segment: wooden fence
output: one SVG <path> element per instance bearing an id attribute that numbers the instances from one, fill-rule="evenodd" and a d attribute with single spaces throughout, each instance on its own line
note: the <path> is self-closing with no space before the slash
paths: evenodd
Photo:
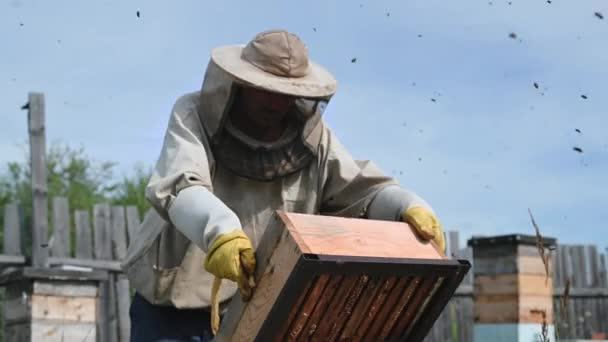
<path id="1" fill-rule="evenodd" d="M 130 299 L 130 290 L 128 280 L 121 272 L 120 262 L 126 255 L 128 242 L 140 225 L 140 218 L 136 206 L 111 206 L 107 204 L 94 205 L 92 220 L 89 211 L 77 210 L 71 213 L 66 198 L 59 197 L 53 198 L 49 229 L 51 235 L 44 247 L 49 251 L 48 265 L 53 268 L 89 270 L 104 270 L 110 272 L 109 279 L 100 286 L 98 309 L 98 331 L 99 341 L 129 341 L 130 331 L 129 311 Z M 23 221 L 18 204 L 10 204 L 5 207 L 3 252 L 0 256 L 0 269 L 12 266 L 25 266 L 26 258 L 23 254 Z"/>
<path id="2" fill-rule="evenodd" d="M 600 338 L 608 339 L 608 279 L 606 259 L 606 254 L 598 252 L 597 247 L 593 245 L 559 245 L 553 256 L 554 270 L 553 274 L 554 294 L 554 319 L 558 335 L 562 339 Z"/>
<path id="3" fill-rule="evenodd" d="M 53 198 L 49 228 L 52 232 L 47 246 L 49 254 L 48 262 L 51 267 L 66 268 L 73 267 L 110 271 L 110 279 L 100 289 L 98 323 L 100 341 L 128 341 L 130 323 L 128 313 L 130 301 L 130 291 L 128 281 L 120 271 L 119 260 L 124 258 L 129 241 L 139 227 L 140 217 L 136 207 L 111 206 L 107 204 L 95 205 L 92 214 L 86 211 L 77 210 L 71 213 L 66 198 Z M 553 267 L 552 273 L 554 288 L 554 309 L 555 325 L 560 339 L 578 339 L 599 337 L 608 332 L 608 277 L 606 255 L 598 251 L 596 246 L 559 245 L 552 253 Z M 473 285 L 474 265 L 426 338 L 426 342 L 463 342 L 472 341 L 474 318 Z M 0 256 L 0 268 L 25 265 L 26 261 L 23 252 L 23 219 L 18 205 L 10 204 L 5 207 L 3 252 Z M 448 256 L 473 261 L 471 248 L 460 248 L 458 232 L 451 231 L 446 234 Z M 568 298 L 563 297 L 569 279 Z"/>

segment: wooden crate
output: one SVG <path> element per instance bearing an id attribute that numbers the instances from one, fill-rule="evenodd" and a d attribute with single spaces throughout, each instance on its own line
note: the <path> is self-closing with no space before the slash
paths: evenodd
<path id="1" fill-rule="evenodd" d="M 379 221 L 277 212 L 274 221 L 268 228 L 257 251 L 258 264 L 256 278 L 257 288 L 250 302 L 243 303 L 238 295 L 234 297 L 223 320 L 217 337 L 217 341 L 298 341 L 302 340 L 345 341 L 372 341 L 393 340 L 422 341 L 471 266 L 466 260 L 449 260 L 433 244 L 420 242 L 408 225 L 400 222 Z"/>

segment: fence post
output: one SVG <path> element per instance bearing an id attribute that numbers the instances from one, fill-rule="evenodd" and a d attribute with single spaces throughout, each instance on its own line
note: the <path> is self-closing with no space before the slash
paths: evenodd
<path id="1" fill-rule="evenodd" d="M 47 221 L 48 213 L 47 204 L 48 200 L 45 131 L 45 118 L 44 95 L 40 93 L 30 93 L 28 104 L 28 122 L 30 146 L 31 168 L 31 181 L 33 205 L 32 240 L 32 263 L 34 267 L 44 267 L 48 266 L 48 247 L 47 243 L 48 229 L 48 225 Z"/>
<path id="2" fill-rule="evenodd" d="M 553 317 L 553 288 L 551 275 L 546 272 L 545 265 L 536 244 L 536 237 L 527 235 L 508 235 L 502 236 L 470 239 L 469 244 L 473 249 L 474 268 L 474 296 L 475 316 L 473 336 L 474 342 L 485 341 L 538 341 L 545 326 L 547 329 L 547 336 L 551 341 L 555 340 Z M 543 238 L 545 260 L 551 270 L 551 258 L 548 254 L 548 247 L 555 245 L 555 239 Z"/>

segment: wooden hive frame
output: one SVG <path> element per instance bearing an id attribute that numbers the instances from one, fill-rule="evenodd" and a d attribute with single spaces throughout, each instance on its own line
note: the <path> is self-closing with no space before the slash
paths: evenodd
<path id="1" fill-rule="evenodd" d="M 447 259 L 433 244 L 420 242 L 406 223 L 343 218 L 278 212 L 273 223 L 267 229 L 256 252 L 258 263 L 256 275 L 257 288 L 250 302 L 243 303 L 238 295 L 233 298 L 216 337 L 216 341 L 343 341 L 422 341 L 470 268 L 468 261 Z"/>

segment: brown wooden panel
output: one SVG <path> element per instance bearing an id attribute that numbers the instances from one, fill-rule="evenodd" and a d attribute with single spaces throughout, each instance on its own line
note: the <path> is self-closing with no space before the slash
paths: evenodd
<path id="1" fill-rule="evenodd" d="M 436 283 L 437 280 L 432 277 L 423 280 L 415 290 L 413 299 L 406 309 L 404 310 L 399 318 L 398 324 L 394 327 L 392 336 L 396 338 L 404 335 L 409 330 L 412 328 L 412 323 L 416 318 L 422 307 L 424 302 L 429 299 L 428 294 Z"/>
<path id="2" fill-rule="evenodd" d="M 367 315 L 364 318 L 359 325 L 354 337 L 355 341 L 356 340 L 362 339 L 366 334 L 371 325 L 377 317 L 378 313 L 384 304 L 388 296 L 396 284 L 398 279 L 395 277 L 389 277 L 384 283 L 380 290 L 377 294 L 372 302 L 372 305 L 369 307 Z"/>
<path id="3" fill-rule="evenodd" d="M 407 223 L 398 222 L 370 220 L 313 215 L 295 214 L 291 213 L 283 216 L 292 223 L 287 227 L 296 238 L 303 252 L 322 255 L 372 256 L 379 257 L 412 258 L 441 259 L 445 258 L 442 252 L 439 252 L 434 243 L 421 242 Z M 377 234 L 380 230 L 383 234 Z"/>
<path id="4" fill-rule="evenodd" d="M 256 251 L 256 270 L 254 277 L 258 288 L 261 287 L 260 283 L 262 278 L 274 275 L 274 267 L 272 267 L 271 259 L 275 256 L 276 248 L 279 244 L 284 242 L 288 235 L 283 228 L 283 223 L 275 216 L 270 222 L 269 226 L 265 232 L 262 240 L 260 241 Z M 245 312 L 250 309 L 248 303 L 246 303 L 238 296 L 234 296 L 230 303 L 227 311 L 221 322 L 219 333 L 215 338 L 218 341 L 230 341 L 239 324 L 241 319 Z M 254 296 L 257 296 L 257 291 L 255 291 Z"/>
<path id="5" fill-rule="evenodd" d="M 412 278 L 399 298 L 397 298 L 395 307 L 391 312 L 389 317 L 386 322 L 383 326 L 379 336 L 380 339 L 385 339 L 391 335 L 389 335 L 393 328 L 400 319 L 406 319 L 406 317 L 402 317 L 402 313 L 404 313 L 408 307 L 409 302 L 412 300 L 413 295 L 420 285 L 422 279 L 416 278 Z"/>
<path id="6" fill-rule="evenodd" d="M 359 275 L 351 275 L 345 277 L 342 282 L 336 293 L 329 304 L 327 309 L 324 314 L 314 335 L 314 338 L 332 340 L 331 336 L 336 334 L 335 330 L 342 324 L 345 318 L 343 315 L 343 309 L 345 304 L 352 289 L 356 286 L 359 279 Z"/>
<path id="7" fill-rule="evenodd" d="M 288 341 L 294 341 L 299 336 L 307 322 L 325 288 L 330 278 L 329 275 L 321 275 L 316 281 L 314 285 L 306 297 L 301 309 L 294 316 L 293 322 L 290 322 L 289 328 L 284 339 Z M 293 310 L 292 314 L 297 311 Z M 285 334 L 279 334 L 279 336 L 284 335 Z"/>
<path id="8" fill-rule="evenodd" d="M 543 321 L 540 311 L 545 311 L 546 317 L 546 321 L 549 325 L 553 323 L 553 297 L 543 296 L 525 295 L 527 296 L 521 296 L 519 302 L 519 323 L 542 323 Z"/>
<path id="9" fill-rule="evenodd" d="M 388 280 L 381 278 L 372 278 L 368 283 L 367 287 L 363 290 L 356 311 L 352 313 L 346 324 L 340 337 L 340 341 L 349 340 L 354 340 L 357 328 L 369 313 L 369 308 L 373 304 L 376 297 Z"/>
<path id="10" fill-rule="evenodd" d="M 256 271 L 257 287 L 250 302 L 244 303 L 237 298 L 233 299 L 216 341 L 297 341 L 378 340 L 395 338 L 397 332 L 412 331 L 413 341 L 421 341 L 432 323 L 441 312 L 441 308 L 456 288 L 469 267 L 467 262 L 447 259 L 431 245 L 418 241 L 406 224 L 391 222 L 296 214 L 280 212 L 263 236 L 256 252 L 261 260 Z M 450 279 L 446 286 L 438 287 L 445 279 Z M 437 295 L 440 300 L 430 299 L 440 287 Z M 378 237 L 378 230 L 383 230 L 384 239 Z M 415 327 L 419 319 L 421 324 Z"/>
<path id="11" fill-rule="evenodd" d="M 31 304 L 32 316 L 33 319 L 55 320 L 66 321 L 71 321 L 75 323 L 86 322 L 96 322 L 97 299 L 94 297 L 80 297 L 33 295 Z"/>
<path id="12" fill-rule="evenodd" d="M 546 269 L 539 254 L 535 256 L 518 256 L 518 267 L 519 273 L 527 274 L 546 275 Z M 551 278 L 551 271 L 553 267 L 551 264 L 551 258 L 548 259 L 549 265 L 549 274 Z"/>
<path id="13" fill-rule="evenodd" d="M 328 308 L 331 300 L 338 290 L 341 285 L 343 278 L 342 276 L 332 276 L 317 303 L 300 336 L 307 339 L 313 336 L 315 333 L 323 316 Z"/>
<path id="14" fill-rule="evenodd" d="M 475 323 L 515 323 L 518 321 L 519 313 L 518 311 L 519 299 L 517 295 L 502 295 L 500 296 L 497 295 L 493 296 L 475 296 L 474 309 Z"/>
<path id="15" fill-rule="evenodd" d="M 402 278 L 398 279 L 395 285 L 392 290 L 388 294 L 384 305 L 381 306 L 374 321 L 370 327 L 367 331 L 367 336 L 379 336 L 382 329 L 387 323 L 393 311 L 393 308 L 406 289 L 410 281 L 406 276 Z"/>
<path id="16" fill-rule="evenodd" d="M 499 275 L 477 275 L 474 279 L 474 293 L 479 296 L 498 295 L 516 295 L 518 291 L 518 274 L 501 274 Z"/>
<path id="17" fill-rule="evenodd" d="M 328 339 L 334 340 L 337 338 L 341 331 L 344 327 L 349 317 L 351 316 L 356 304 L 361 296 L 363 291 L 367 285 L 369 280 L 369 276 L 363 275 L 357 281 L 355 285 L 346 301 L 344 306 L 336 318 L 336 323 L 334 323 L 328 335 Z"/>
<path id="18" fill-rule="evenodd" d="M 544 274 L 502 274 L 498 275 L 479 275 L 475 277 L 474 284 L 474 290 L 477 295 L 513 295 L 517 294 L 522 295 L 545 295 L 550 298 L 553 292 L 552 281 L 551 277 L 547 280 Z"/>
<path id="19" fill-rule="evenodd" d="M 97 330 L 94 323 L 68 323 L 43 320 L 37 320 L 32 322 L 31 329 L 31 333 L 32 341 L 59 342 L 92 342 L 97 340 Z"/>
<path id="20" fill-rule="evenodd" d="M 290 327 L 295 320 L 303 306 L 309 298 L 319 279 L 316 278 L 307 283 L 304 291 L 300 295 L 296 303 L 292 309 L 287 320 L 283 325 L 280 330 L 275 339 L 276 342 L 288 340 L 293 340 L 293 338 L 289 338 L 288 334 Z"/>
<path id="21" fill-rule="evenodd" d="M 520 296 L 532 295 L 539 296 L 545 296 L 552 299 L 553 291 L 553 281 L 551 277 L 547 279 L 544 274 L 519 274 L 518 277 L 519 286 L 519 290 Z"/>
<path id="22" fill-rule="evenodd" d="M 234 341 L 248 341 L 253 340 L 268 315 L 288 278 L 292 271 L 300 255 L 294 242 L 288 234 L 283 234 L 277 246 L 272 255 L 267 267 L 258 283 L 255 294 L 247 304 L 243 312 L 239 324 L 230 338 Z"/>

